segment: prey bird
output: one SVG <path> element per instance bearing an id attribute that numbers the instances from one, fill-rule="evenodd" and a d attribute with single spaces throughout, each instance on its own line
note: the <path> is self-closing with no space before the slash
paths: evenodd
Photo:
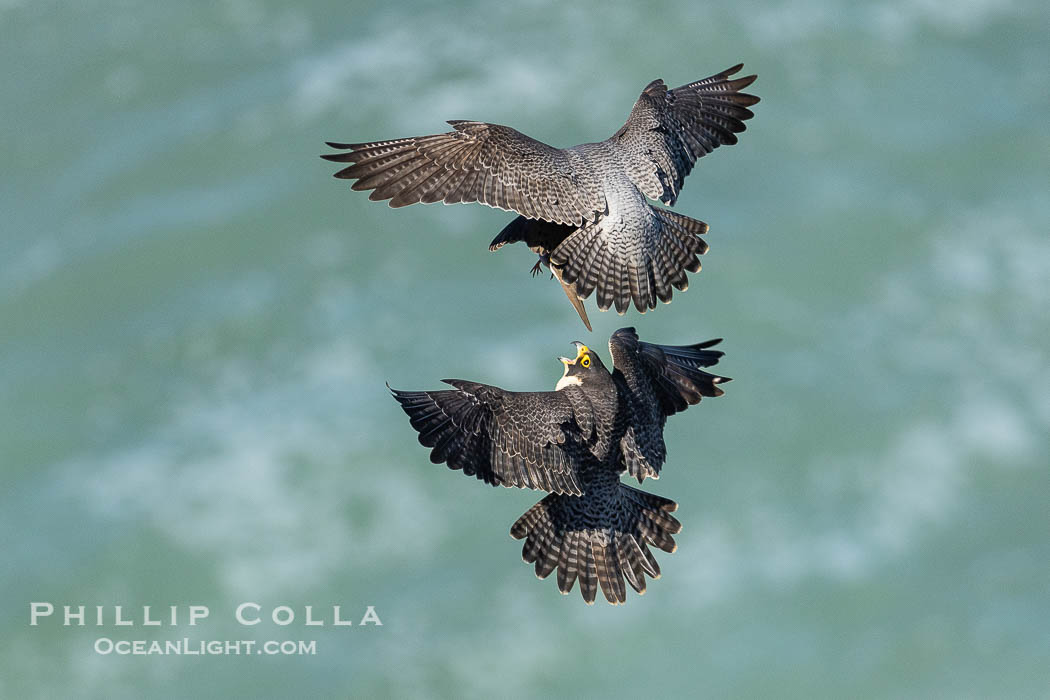
<path id="1" fill-rule="evenodd" d="M 589 330 L 591 326 L 582 301 L 595 292 L 599 309 L 625 313 L 631 303 L 641 312 L 655 308 L 657 299 L 669 304 L 674 288 L 684 291 L 688 287 L 687 272 L 698 272 L 708 245 L 700 236 L 709 230 L 706 223 L 648 203 L 647 198 L 674 206 L 684 181 L 698 159 L 724 144 L 735 144 L 759 98 L 742 92 L 757 76 L 732 78 L 743 64 L 671 90 L 658 78 L 645 87 L 622 128 L 605 141 L 558 149 L 531 138 L 510 127 L 476 121 L 450 120 L 453 132 L 357 144 L 327 142 L 330 147 L 344 151 L 321 156 L 329 161 L 352 164 L 334 174 L 336 178 L 351 179 L 353 190 L 371 190 L 370 200 L 389 200 L 393 208 L 419 203 L 480 203 L 519 214 L 489 245 L 492 251 L 521 240 L 541 258 L 532 269 L 534 274 L 547 264 Z"/>
<path id="2" fill-rule="evenodd" d="M 552 392 L 513 392 L 471 381 L 445 380 L 454 389 L 433 391 L 390 390 L 408 416 L 421 444 L 431 449 L 430 460 L 495 486 L 530 488 L 550 492 L 516 521 L 509 534 L 524 541 L 522 556 L 542 579 L 556 570 L 559 590 L 567 595 L 578 579 L 583 600 L 592 605 L 599 587 L 610 604 L 626 602 L 625 581 L 641 595 L 646 591 L 646 577 L 659 578 L 660 569 L 649 545 L 672 553 L 676 548 L 673 536 L 681 530 L 674 501 L 620 483 L 623 471 L 641 482 L 647 477 L 658 478 L 667 454 L 662 432 L 667 418 L 708 397 L 722 396 L 721 384 L 730 380 L 703 370 L 717 363 L 724 353 L 711 349 L 720 339 L 684 346 L 659 345 L 641 341 L 632 327 L 616 330 L 608 343 L 615 369 L 608 371 L 596 352 L 578 341 L 575 359 L 561 358 L 565 371 Z"/>

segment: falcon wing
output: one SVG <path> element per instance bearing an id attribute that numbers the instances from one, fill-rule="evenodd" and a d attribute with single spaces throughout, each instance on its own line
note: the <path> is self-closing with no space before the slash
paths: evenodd
<path id="1" fill-rule="evenodd" d="M 468 203 L 476 201 L 493 207 L 516 212 L 529 218 L 577 226 L 607 210 L 604 197 L 594 180 L 585 169 L 581 169 L 576 155 L 533 139 L 510 127 L 473 121 L 449 120 L 455 131 L 442 134 L 359 144 L 328 143 L 332 147 L 349 151 L 321 156 L 330 161 L 354 164 L 334 174 L 337 178 L 354 179 L 353 190 L 374 190 L 368 197 L 373 200 L 391 199 L 390 206 L 399 207 L 420 202 Z"/>
<path id="2" fill-rule="evenodd" d="M 621 442 L 627 471 L 641 482 L 647 476 L 657 478 L 666 456 L 662 433 L 666 418 L 699 402 L 704 396 L 715 397 L 724 393 L 718 385 L 731 380 L 700 369 L 716 364 L 724 353 L 710 348 L 722 341 L 717 339 L 686 346 L 659 345 L 640 341 L 634 328 L 621 328 L 612 335 L 609 345 L 614 364 L 613 379 L 626 395 L 631 417 L 630 426 Z"/>
<path id="3" fill-rule="evenodd" d="M 489 484 L 539 489 L 558 494 L 579 495 L 583 493 L 577 474 L 577 462 L 584 448 L 577 442 L 580 432 L 572 407 L 564 395 L 558 392 L 509 392 L 496 387 L 460 380 L 444 380 L 456 389 L 424 392 L 391 390 L 419 434 L 419 443 L 432 449 L 430 458 L 433 463 L 445 463 L 452 469 L 460 470 Z"/>
<path id="4" fill-rule="evenodd" d="M 729 78 L 741 69 L 742 63 L 712 76 L 671 90 L 659 79 L 647 86 L 636 103 L 625 125 L 611 140 L 618 143 L 628 154 L 627 169 L 634 182 L 646 196 L 674 205 L 685 179 L 698 159 L 722 145 L 737 144 L 737 134 L 747 129 L 744 122 L 754 116 L 749 107 L 760 101 L 758 97 L 740 91 L 756 80 L 757 74 L 735 79 Z"/>

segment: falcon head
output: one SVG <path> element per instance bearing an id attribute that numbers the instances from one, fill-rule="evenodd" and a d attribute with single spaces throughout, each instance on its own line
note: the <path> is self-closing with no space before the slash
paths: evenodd
<path id="1" fill-rule="evenodd" d="M 573 385 L 580 385 L 608 373 L 597 354 L 593 353 L 583 342 L 576 341 L 572 344 L 577 347 L 577 354 L 574 360 L 564 357 L 557 358 L 564 364 L 564 373 L 556 386 L 557 391 Z"/>

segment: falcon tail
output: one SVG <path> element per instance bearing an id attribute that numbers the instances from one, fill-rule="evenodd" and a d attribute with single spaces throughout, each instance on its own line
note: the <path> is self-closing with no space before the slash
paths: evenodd
<path id="1" fill-rule="evenodd" d="M 551 494 L 536 504 L 516 521 L 509 533 L 516 539 L 525 539 L 521 555 L 526 563 L 534 563 L 537 576 L 544 579 L 557 568 L 558 589 L 567 595 L 579 578 L 581 594 L 587 604 L 593 604 L 599 587 L 610 604 L 623 604 L 626 600 L 625 581 L 641 595 L 646 591 L 646 577 L 659 578 L 660 568 L 648 545 L 653 545 L 671 554 L 677 548 L 672 535 L 681 531 L 681 524 L 671 513 L 677 509 L 677 504 L 668 499 L 617 482 L 612 493 L 589 492 L 579 497 Z"/>
<path id="2" fill-rule="evenodd" d="M 674 289 L 685 291 L 688 287 L 687 272 L 698 273 L 702 267 L 699 257 L 707 252 L 708 244 L 700 237 L 708 231 L 708 224 L 663 208 L 652 207 L 654 229 L 643 247 L 626 250 L 599 223 L 582 227 L 566 239 L 552 251 L 550 257 L 551 267 L 562 269 L 563 282 L 574 286 L 580 298 L 586 299 L 595 291 L 598 308 L 603 312 L 614 306 L 618 314 L 624 314 L 632 304 L 642 313 L 657 307 L 657 302 L 670 303 Z"/>

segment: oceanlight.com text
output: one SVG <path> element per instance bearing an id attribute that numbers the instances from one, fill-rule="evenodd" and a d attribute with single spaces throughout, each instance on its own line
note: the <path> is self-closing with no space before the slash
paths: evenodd
<path id="1" fill-rule="evenodd" d="M 176 656 L 227 655 L 268 655 L 272 656 L 313 655 L 317 653 L 316 640 L 271 640 L 260 642 L 256 640 L 191 640 L 187 638 L 163 641 L 155 640 L 113 640 L 107 637 L 99 637 L 94 644 L 94 651 L 101 655 L 172 655 Z"/>

